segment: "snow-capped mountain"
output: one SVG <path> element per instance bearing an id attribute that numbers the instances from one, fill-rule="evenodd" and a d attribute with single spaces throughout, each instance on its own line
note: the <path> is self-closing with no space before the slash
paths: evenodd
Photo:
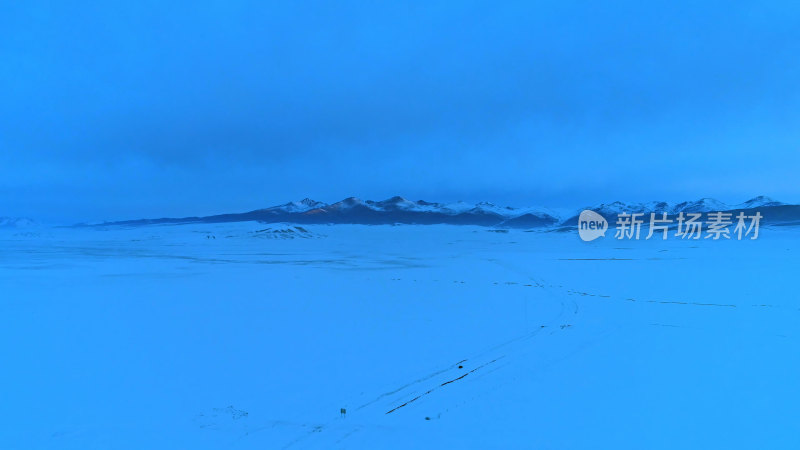
<path id="1" fill-rule="evenodd" d="M 533 215 L 541 218 L 554 217 L 552 213 L 542 208 L 516 208 L 509 206 L 500 206 L 487 202 L 481 202 L 474 204 L 461 201 L 452 203 L 441 203 L 429 202 L 422 200 L 414 201 L 398 196 L 381 201 L 363 200 L 355 197 L 351 197 L 329 205 L 319 202 L 313 202 L 319 206 L 308 209 L 309 213 L 312 209 L 314 214 L 333 213 L 339 213 L 356 210 L 387 213 L 395 213 L 400 212 L 437 214 L 449 216 L 467 215 L 486 216 L 494 216 L 507 219 L 518 217 L 525 214 Z"/>
<path id="2" fill-rule="evenodd" d="M 605 216 L 615 216 L 622 213 L 646 213 L 666 213 L 670 215 L 676 215 L 682 212 L 687 213 L 704 213 L 718 211 L 729 211 L 733 210 L 780 206 L 785 204 L 764 196 L 759 196 L 737 205 L 730 205 L 712 198 L 702 198 L 698 200 L 681 202 L 673 205 L 663 201 L 654 201 L 642 203 L 626 203 L 618 201 L 586 207 L 582 209 L 589 209 Z"/>
<path id="3" fill-rule="evenodd" d="M 324 205 L 294 216 L 291 220 L 306 223 L 312 222 L 377 224 L 385 223 L 428 224 L 442 223 L 486 225 L 498 225 L 510 219 L 528 215 L 531 219 L 527 223 L 540 225 L 557 223 L 558 219 L 543 209 L 532 208 L 520 209 L 507 206 L 499 206 L 486 202 L 474 204 L 465 202 L 445 203 L 428 202 L 423 200 L 414 201 L 398 196 L 381 201 L 363 200 L 353 197 L 328 205 Z"/>
<path id="4" fill-rule="evenodd" d="M 769 197 L 765 196 L 758 196 L 740 204 L 734 206 L 738 209 L 746 209 L 767 207 L 784 206 L 788 204 L 776 201 Z"/>
<path id="5" fill-rule="evenodd" d="M 610 203 L 605 203 L 592 207 L 587 207 L 582 209 L 590 209 L 605 216 L 608 215 L 614 215 L 624 213 L 638 213 L 661 212 L 669 212 L 670 208 L 668 203 L 661 201 L 656 201 L 644 203 L 625 203 L 618 201 Z"/>
<path id="6" fill-rule="evenodd" d="M 364 203 L 370 208 L 379 211 L 393 211 L 397 210 L 404 211 L 427 211 L 432 210 L 431 206 L 435 204 L 429 204 L 426 202 L 422 205 L 417 202 L 409 200 L 399 196 L 396 196 L 389 199 L 381 201 L 368 201 Z"/>
<path id="7" fill-rule="evenodd" d="M 786 223 L 800 220 L 800 206 L 788 205 L 765 196 L 758 196 L 737 205 L 730 205 L 712 198 L 702 198 L 698 200 L 681 202 L 673 205 L 662 201 L 654 201 L 642 203 L 626 203 L 618 201 L 585 207 L 577 211 L 573 215 L 561 222 L 562 225 L 573 226 L 577 224 L 578 216 L 582 210 L 589 209 L 602 215 L 610 222 L 616 222 L 618 215 L 623 213 L 632 214 L 640 213 L 647 215 L 651 213 L 661 214 L 665 213 L 669 216 L 675 216 L 681 213 L 733 212 L 741 210 L 757 209 L 769 213 L 766 217 L 767 221 Z"/>
<path id="8" fill-rule="evenodd" d="M 516 208 L 508 206 L 500 206 L 485 202 L 474 204 L 460 201 L 452 203 L 438 203 L 421 200 L 411 200 L 398 196 L 384 200 L 376 201 L 351 197 L 330 204 L 306 198 L 302 200 L 242 213 L 171 219 L 147 219 L 112 223 L 118 225 L 135 225 L 169 223 L 256 221 L 267 223 L 277 223 L 281 222 L 305 224 L 319 223 L 378 224 L 451 224 L 470 225 L 536 227 L 553 225 L 559 221 L 556 215 L 543 208 Z"/>
<path id="9" fill-rule="evenodd" d="M 573 226 L 577 224 L 578 214 L 585 208 L 602 214 L 609 222 L 616 222 L 618 215 L 624 213 L 665 213 L 672 216 L 682 213 L 744 210 L 758 208 L 765 217 L 765 222 L 800 223 L 800 206 L 783 204 L 767 197 L 759 196 L 737 205 L 732 206 L 709 198 L 682 202 L 672 205 L 663 201 L 655 201 L 640 203 L 626 203 L 619 201 L 583 208 L 564 220 L 548 209 L 536 207 L 520 208 L 496 205 L 488 202 L 472 203 L 465 202 L 441 203 L 407 199 L 396 195 L 385 200 L 375 201 L 351 197 L 330 204 L 306 198 L 302 200 L 248 212 L 201 217 L 138 220 L 112 223 L 116 225 L 136 225 L 170 223 L 259 221 L 266 223 L 325 224 L 449 224 L 494 226 L 514 228 L 537 228 L 555 226 Z"/>
<path id="10" fill-rule="evenodd" d="M 305 212 L 309 210 L 323 207 L 328 206 L 324 203 L 320 202 L 307 198 L 304 198 L 303 200 L 290 202 L 285 204 L 267 208 L 267 210 L 281 211 L 291 213 L 300 213 Z"/>
<path id="11" fill-rule="evenodd" d="M 732 209 L 731 206 L 714 199 L 708 198 L 703 198 L 696 201 L 682 202 L 675 205 L 668 211 L 673 214 L 677 214 L 681 212 L 688 213 L 700 213 L 716 211 L 724 211 Z"/>

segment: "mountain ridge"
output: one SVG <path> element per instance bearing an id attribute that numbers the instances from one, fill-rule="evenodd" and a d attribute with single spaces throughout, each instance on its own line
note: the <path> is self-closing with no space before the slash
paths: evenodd
<path id="1" fill-rule="evenodd" d="M 210 223 L 252 221 L 268 223 L 329 224 L 362 224 L 369 225 L 392 224 L 444 224 L 494 226 L 512 228 L 539 228 L 576 225 L 580 210 L 588 209 L 598 212 L 611 223 L 615 222 L 616 216 L 622 213 L 667 213 L 669 217 L 684 213 L 723 211 L 762 210 L 766 221 L 787 224 L 800 224 L 800 206 L 782 203 L 765 196 L 758 196 L 739 204 L 729 205 L 710 198 L 682 202 L 671 205 L 660 200 L 642 203 L 627 203 L 616 201 L 583 208 L 566 217 L 562 217 L 547 208 L 499 206 L 489 202 L 470 203 L 464 202 L 440 203 L 421 200 L 409 200 L 398 195 L 384 200 L 376 201 L 350 197 L 330 204 L 306 198 L 301 200 L 246 212 L 179 218 L 142 219 L 106 222 L 92 226 L 198 223 Z M 77 226 L 91 226 L 85 223 Z"/>

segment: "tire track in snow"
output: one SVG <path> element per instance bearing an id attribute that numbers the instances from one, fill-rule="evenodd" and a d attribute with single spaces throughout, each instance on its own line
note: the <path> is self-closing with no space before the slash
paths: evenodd
<path id="1" fill-rule="evenodd" d="M 337 441 L 338 444 L 364 427 L 363 424 L 355 423 L 351 425 L 345 424 L 344 420 L 352 422 L 352 418 L 372 415 L 387 417 L 392 413 L 410 405 L 443 388 L 458 385 L 455 381 L 467 380 L 467 376 L 510 356 L 515 356 L 521 353 L 521 347 L 542 332 L 551 330 L 550 335 L 569 329 L 570 324 L 564 324 L 564 318 L 578 314 L 578 305 L 574 300 L 548 286 L 543 280 L 539 280 L 526 274 L 527 278 L 535 282 L 535 287 L 541 288 L 545 299 L 557 303 L 558 312 L 549 320 L 542 322 L 520 335 L 477 352 L 469 357 L 377 396 L 355 409 L 359 413 L 345 418 L 337 417 L 288 443 L 282 448 L 289 448 L 309 438 L 319 436 L 324 432 L 345 432 Z M 429 382 L 458 368 L 464 363 L 486 361 L 456 377 L 451 376 L 435 382 L 432 387 Z M 391 402 L 396 405 L 386 410 L 377 409 L 384 399 L 389 399 L 394 396 L 409 398 L 404 401 L 398 399 Z M 495 260 L 489 260 L 510 271 L 518 273 L 518 269 L 510 267 Z"/>

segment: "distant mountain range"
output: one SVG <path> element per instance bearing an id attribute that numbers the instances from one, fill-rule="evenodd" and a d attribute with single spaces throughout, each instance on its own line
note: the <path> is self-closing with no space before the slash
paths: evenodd
<path id="1" fill-rule="evenodd" d="M 363 200 L 352 197 L 330 204 L 307 199 L 247 212 L 198 217 L 144 219 L 104 223 L 100 225 L 132 225 L 196 223 L 212 223 L 250 221 L 269 223 L 321 224 L 447 224 L 521 228 L 567 227 L 576 225 L 579 212 L 564 218 L 545 208 L 519 208 L 495 205 L 487 202 L 474 204 L 462 202 L 448 203 L 437 203 L 420 200 L 414 201 L 397 196 L 381 201 Z M 763 223 L 787 224 L 800 224 L 800 206 L 784 204 L 763 196 L 759 196 L 738 205 L 730 205 L 708 198 L 671 205 L 665 202 L 631 203 L 616 202 L 585 207 L 603 215 L 613 225 L 619 213 L 668 213 L 671 217 L 680 213 L 724 211 L 735 213 L 745 211 L 751 214 L 757 209 L 764 216 Z"/>
<path id="2" fill-rule="evenodd" d="M 762 223 L 768 223 L 786 225 L 800 224 L 800 206 L 782 203 L 765 196 L 758 196 L 740 204 L 730 205 L 711 198 L 704 198 L 694 201 L 686 201 L 671 205 L 666 202 L 630 203 L 615 202 L 583 208 L 590 209 L 604 216 L 612 226 L 617 220 L 618 215 L 622 213 L 632 214 L 637 213 L 646 214 L 648 220 L 650 213 L 662 214 L 667 212 L 668 218 L 673 218 L 680 214 L 718 212 L 725 212 L 730 213 L 734 216 L 740 212 L 750 215 L 755 214 L 756 209 L 763 216 Z M 577 226 L 579 210 L 572 216 L 562 221 L 559 225 L 568 226 Z"/>
<path id="3" fill-rule="evenodd" d="M 15 217 L 0 217 L 0 229 L 16 229 L 29 228 L 33 227 L 38 226 L 38 223 L 32 219 Z"/>
<path id="4" fill-rule="evenodd" d="M 335 203 L 329 204 L 308 199 L 242 213 L 225 214 L 201 217 L 145 219 L 106 223 L 102 225 L 129 225 L 183 223 L 211 223 L 245 221 L 258 221 L 266 223 L 329 224 L 444 224 L 534 227 L 552 226 L 559 222 L 559 218 L 553 213 L 543 208 L 522 208 L 502 207 L 486 202 L 472 204 L 463 202 L 449 203 L 434 203 L 421 200 L 413 201 L 397 196 L 383 201 L 363 200 L 351 197 Z"/>

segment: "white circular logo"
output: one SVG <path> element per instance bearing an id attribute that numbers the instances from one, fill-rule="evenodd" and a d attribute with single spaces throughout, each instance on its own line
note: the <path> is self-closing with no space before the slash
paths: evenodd
<path id="1" fill-rule="evenodd" d="M 584 241 L 591 241 L 604 236 L 608 228 L 608 224 L 606 220 L 602 215 L 590 210 L 585 210 L 580 213 L 578 223 L 578 229 L 580 238 Z"/>

